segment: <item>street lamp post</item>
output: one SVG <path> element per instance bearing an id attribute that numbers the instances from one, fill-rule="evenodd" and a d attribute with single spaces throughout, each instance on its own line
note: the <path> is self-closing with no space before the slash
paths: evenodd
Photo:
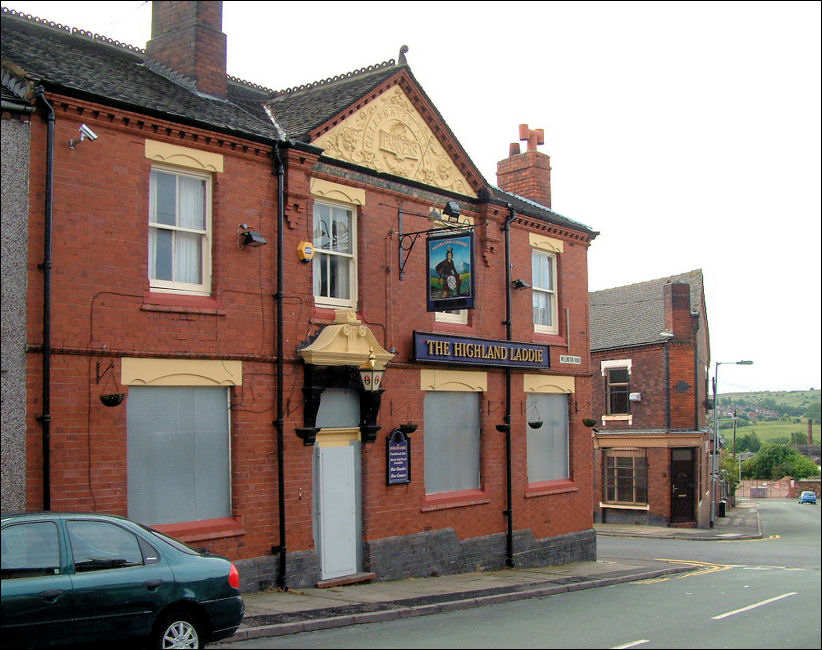
<path id="1" fill-rule="evenodd" d="M 737 409 L 734 409 L 732 416 L 733 436 L 733 450 L 732 448 L 733 460 L 737 467 L 737 480 L 734 492 L 734 505 L 736 502 L 736 491 L 741 483 L 741 475 L 740 464 L 737 458 L 737 444 L 736 440 L 737 432 Z"/>
<path id="2" fill-rule="evenodd" d="M 714 409 L 713 416 L 713 429 L 711 457 L 710 507 L 710 527 L 714 526 L 716 511 L 716 455 L 718 447 L 718 420 L 717 416 L 718 408 L 717 396 L 718 380 L 718 367 L 721 365 L 752 365 L 754 361 L 748 360 L 743 360 L 735 362 L 716 362 L 713 380 L 713 405 Z M 734 439 L 734 453 L 736 452 Z"/>

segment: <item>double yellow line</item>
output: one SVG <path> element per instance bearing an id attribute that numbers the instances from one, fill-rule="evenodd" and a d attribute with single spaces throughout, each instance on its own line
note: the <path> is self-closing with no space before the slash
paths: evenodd
<path id="1" fill-rule="evenodd" d="M 723 565 L 709 562 L 705 562 L 690 560 L 684 560 L 661 558 L 655 560 L 679 564 L 689 565 L 704 568 L 673 576 L 669 576 L 632 582 L 631 584 L 649 584 L 661 582 L 672 579 L 679 579 L 722 571 L 732 568 L 732 565 Z"/>

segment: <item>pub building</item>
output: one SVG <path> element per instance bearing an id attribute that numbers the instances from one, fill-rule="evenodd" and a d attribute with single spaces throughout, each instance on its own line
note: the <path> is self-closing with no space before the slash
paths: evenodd
<path id="1" fill-rule="evenodd" d="M 592 506 L 592 458 L 587 253 L 598 232 L 551 210 L 550 161 L 541 129 L 511 125 L 518 139 L 497 166 L 496 186 L 484 178 L 412 73 L 404 46 L 395 59 L 280 92 L 227 76 L 221 2 L 154 2 L 151 40 L 144 51 L 3 9 L 4 83 L 31 107 L 31 190 L 28 201 L 30 256 L 41 258 L 48 209 L 56 222 L 52 283 L 47 293 L 42 268 L 29 264 L 27 458 L 23 496 L 27 509 L 90 510 L 119 513 L 231 558 L 239 566 L 243 588 L 323 586 L 596 559 Z M 42 195 L 50 141 L 53 145 L 54 205 Z M 110 233 L 106 246 L 86 245 L 88 220 Z M 99 137 L 63 147 L 83 124 Z M 45 300 L 52 304 L 49 340 L 41 322 Z M 54 111 L 55 138 L 47 138 L 49 110 Z M 183 254 L 182 235 L 199 244 Z M 97 182 L 79 184 L 67 168 Z"/>

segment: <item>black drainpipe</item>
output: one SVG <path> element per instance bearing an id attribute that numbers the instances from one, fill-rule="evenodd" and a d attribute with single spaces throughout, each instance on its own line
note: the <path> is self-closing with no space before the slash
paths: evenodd
<path id="1" fill-rule="evenodd" d="M 511 407 L 511 367 L 505 367 L 505 413 L 504 420 L 505 424 L 506 448 L 506 509 L 505 513 L 507 521 L 506 550 L 506 567 L 514 567 L 513 558 L 513 515 L 512 494 Z M 512 336 L 511 283 L 510 243 L 510 225 L 516 217 L 515 209 L 510 205 L 506 204 L 510 212 L 502 228 L 505 234 L 505 271 L 506 293 L 506 340 L 511 342 Z"/>
<path id="2" fill-rule="evenodd" d="M 694 431 L 700 430 L 700 402 L 699 398 L 700 392 L 700 383 L 699 352 L 698 333 L 700 325 L 699 318 L 692 318 L 693 324 L 692 328 L 694 360 Z"/>
<path id="3" fill-rule="evenodd" d="M 276 421 L 277 441 L 279 543 L 279 563 L 277 577 L 277 587 L 283 591 L 287 591 L 286 578 L 286 525 L 284 471 L 284 425 L 283 356 L 283 288 L 284 210 L 284 169 L 279 143 L 275 142 L 273 150 L 276 167 L 278 198 L 277 253 L 277 291 L 275 297 L 277 307 L 276 352 L 276 407 L 277 417 Z"/>
<path id="4" fill-rule="evenodd" d="M 44 257 L 39 267 L 44 271 L 43 290 L 43 358 L 42 415 L 38 418 L 42 423 L 43 491 L 43 509 L 47 511 L 51 509 L 50 488 L 50 404 L 51 308 L 52 232 L 53 183 L 54 153 L 54 135 L 55 111 L 45 98 L 43 85 L 38 85 L 35 89 L 36 96 L 45 106 L 48 111 L 46 118 L 48 123 L 47 130 L 47 155 L 45 202 Z"/>
<path id="5" fill-rule="evenodd" d="M 670 368 L 670 350 L 668 341 L 666 341 L 664 345 L 665 373 L 666 426 L 667 432 L 670 433 L 672 424 L 671 403 Z"/>

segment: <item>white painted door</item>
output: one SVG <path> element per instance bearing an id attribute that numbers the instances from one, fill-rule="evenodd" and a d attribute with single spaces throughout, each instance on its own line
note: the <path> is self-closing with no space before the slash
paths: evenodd
<path id="1" fill-rule="evenodd" d="M 358 535 L 356 496 L 356 446 L 332 446 L 330 447 L 317 447 L 318 495 L 319 553 L 321 579 L 325 580 L 353 574 L 358 571 L 357 547 Z"/>

